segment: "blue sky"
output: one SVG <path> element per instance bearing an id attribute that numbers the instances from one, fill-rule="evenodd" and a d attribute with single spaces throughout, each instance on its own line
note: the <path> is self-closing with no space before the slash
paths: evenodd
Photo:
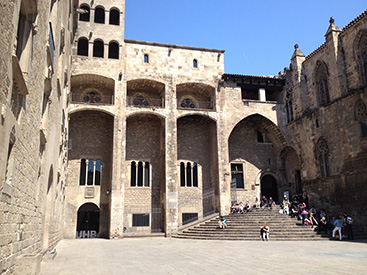
<path id="1" fill-rule="evenodd" d="M 260 75 L 275 75 L 289 65 L 294 49 L 294 44 L 298 43 L 302 52 L 307 56 L 325 41 L 324 35 L 328 29 L 330 16 L 334 17 L 336 25 L 341 29 L 356 17 L 367 9 L 367 0 L 361 0 L 221 0 L 126 0 L 126 15 L 125 38 L 129 39 L 165 43 L 227 50 L 225 51 L 225 73 Z"/>

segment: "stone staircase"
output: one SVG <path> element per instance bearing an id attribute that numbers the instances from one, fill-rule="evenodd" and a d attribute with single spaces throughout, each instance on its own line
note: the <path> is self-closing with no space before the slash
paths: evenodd
<path id="1" fill-rule="evenodd" d="M 329 240 L 329 235 L 316 233 L 310 226 L 303 226 L 296 218 L 292 218 L 286 215 L 279 214 L 279 207 L 277 206 L 271 210 L 267 209 L 257 209 L 245 214 L 232 214 L 225 216 L 228 222 L 227 228 L 223 229 L 219 229 L 218 224 L 219 217 L 215 218 L 185 229 L 171 236 L 177 238 L 204 239 L 211 240 L 260 240 L 260 229 L 266 221 L 270 229 L 270 240 L 288 240 L 292 241 L 301 240 L 299 241 L 308 240 Z M 360 238 L 358 232 L 355 232 L 355 238 Z"/>

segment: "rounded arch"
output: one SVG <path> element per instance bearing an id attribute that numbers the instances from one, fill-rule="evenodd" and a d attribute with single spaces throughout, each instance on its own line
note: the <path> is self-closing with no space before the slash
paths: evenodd
<path id="1" fill-rule="evenodd" d="M 79 21 L 83 21 L 88 22 L 90 21 L 90 6 L 88 4 L 84 3 L 80 5 L 80 9 L 83 10 L 84 10 L 84 12 L 80 12 L 79 19 Z"/>
<path id="2" fill-rule="evenodd" d="M 185 117 L 192 116 L 201 116 L 209 119 L 210 120 L 211 120 L 217 123 L 217 118 L 210 116 L 212 115 L 204 112 L 196 111 L 190 111 L 190 113 L 182 113 L 177 116 L 177 120 L 178 120 Z"/>
<path id="3" fill-rule="evenodd" d="M 96 5 L 95 11 L 95 15 L 94 22 L 97 23 L 104 24 L 105 22 L 105 8 L 103 6 L 99 5 L 97 7 Z"/>
<path id="4" fill-rule="evenodd" d="M 128 104 L 133 106 L 140 107 L 147 107 L 151 106 L 160 107 L 164 107 L 164 102 L 166 85 L 162 82 L 156 80 L 150 79 L 146 79 L 138 78 L 140 79 L 135 79 L 127 81 L 127 100 Z"/>
<path id="5" fill-rule="evenodd" d="M 105 104 L 114 104 L 114 97 L 115 81 L 111 78 L 100 75 L 90 74 L 81 74 L 77 75 L 73 75 L 71 78 L 71 103 L 88 103 L 89 105 L 94 103 Z"/>
<path id="6" fill-rule="evenodd" d="M 120 25 L 120 12 L 118 8 L 114 7 L 113 6 L 110 10 L 109 23 L 111 25 Z"/>
<path id="7" fill-rule="evenodd" d="M 207 84 L 196 82 L 187 82 L 176 85 L 177 103 L 177 108 L 201 109 L 213 109 L 215 105 L 215 87 Z"/>
<path id="8" fill-rule="evenodd" d="M 151 118 L 159 120 L 166 120 L 166 116 L 162 114 L 156 112 L 150 111 L 143 111 L 145 112 L 139 111 L 135 111 L 137 112 L 132 112 L 128 114 L 126 119 L 137 117 L 144 117 Z"/>
<path id="9" fill-rule="evenodd" d="M 77 50 L 77 55 L 84 56 L 88 56 L 89 47 L 89 43 L 87 38 L 83 37 L 81 37 L 78 39 Z"/>
<path id="10" fill-rule="evenodd" d="M 286 190 L 286 181 L 283 175 L 280 171 L 271 168 L 267 168 L 259 171 L 255 179 L 255 186 L 259 186 L 259 198 L 261 194 L 261 182 L 264 177 L 269 176 L 273 177 L 274 178 L 276 182 L 277 193 L 278 201 L 281 197 L 282 199 L 282 192 Z"/>
<path id="11" fill-rule="evenodd" d="M 93 57 L 97 57 L 102 58 L 104 57 L 104 44 L 103 40 L 102 40 L 98 38 L 99 39 L 95 39 L 93 43 Z"/>
<path id="12" fill-rule="evenodd" d="M 119 43 L 113 40 L 109 42 L 108 53 L 108 58 L 113 59 L 119 59 Z"/>
<path id="13" fill-rule="evenodd" d="M 92 106 L 85 106 L 81 107 L 71 108 L 69 111 L 69 117 L 77 113 L 92 111 L 93 112 L 98 112 L 106 114 L 112 117 L 116 116 L 115 115 L 112 111 L 108 110 L 107 110 L 104 108 Z"/>
<path id="14" fill-rule="evenodd" d="M 83 204 L 78 208 L 77 215 L 77 226 L 76 230 L 79 238 L 90 238 L 97 237 L 99 232 L 100 220 L 100 211 L 99 207 L 95 204 L 90 202 L 88 202 Z"/>

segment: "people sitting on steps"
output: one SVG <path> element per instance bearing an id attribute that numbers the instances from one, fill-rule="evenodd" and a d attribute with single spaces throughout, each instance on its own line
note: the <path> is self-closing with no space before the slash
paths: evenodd
<path id="1" fill-rule="evenodd" d="M 220 217 L 220 218 L 218 222 L 220 230 L 221 229 L 223 229 L 227 227 L 227 219 L 225 217 L 221 216 Z"/>

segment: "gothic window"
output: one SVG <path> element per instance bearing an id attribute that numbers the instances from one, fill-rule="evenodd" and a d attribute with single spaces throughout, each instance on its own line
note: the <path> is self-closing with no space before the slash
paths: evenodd
<path id="1" fill-rule="evenodd" d="M 149 106 L 149 101 L 144 96 L 140 95 L 136 96 L 133 100 L 133 104 L 136 106 L 140 106 L 144 107 L 145 106 Z"/>
<path id="2" fill-rule="evenodd" d="M 83 98 L 83 102 L 90 103 L 99 103 L 101 102 L 101 98 L 99 94 L 95 91 L 91 91 L 87 93 Z"/>
<path id="3" fill-rule="evenodd" d="M 148 54 L 144 54 L 144 63 L 149 63 L 149 55 Z"/>
<path id="4" fill-rule="evenodd" d="M 294 120 L 293 115 L 293 105 L 292 96 L 290 92 L 287 92 L 286 98 L 285 102 L 286 101 L 285 107 L 286 109 L 287 123 L 288 123 Z"/>
<path id="5" fill-rule="evenodd" d="M 367 32 L 365 31 L 366 32 L 361 32 L 359 36 L 358 37 L 359 41 L 357 45 L 356 51 L 357 55 L 357 60 L 359 69 L 361 84 L 363 85 L 367 85 Z"/>
<path id="6" fill-rule="evenodd" d="M 145 162 L 139 161 L 140 162 L 132 161 L 131 164 L 131 169 L 130 186 L 133 187 L 149 187 L 150 185 L 150 164 L 149 162 Z"/>
<path id="7" fill-rule="evenodd" d="M 103 41 L 99 40 L 95 40 L 97 41 L 94 41 L 93 50 L 93 57 L 98 57 L 103 58 L 104 56 L 104 45 Z"/>
<path id="8" fill-rule="evenodd" d="M 188 162 L 187 163 L 181 162 L 180 165 L 180 186 L 183 187 L 198 187 L 198 165 L 196 162 L 192 163 Z"/>
<path id="9" fill-rule="evenodd" d="M 120 24 L 119 20 L 120 22 L 120 14 L 118 10 L 116 9 L 111 9 L 110 12 L 109 24 L 112 25 L 118 25 Z"/>
<path id="10" fill-rule="evenodd" d="M 99 23 L 104 24 L 105 22 L 105 12 L 104 8 L 100 7 L 96 7 L 95 12 L 95 17 L 94 21 L 95 23 Z"/>
<path id="11" fill-rule="evenodd" d="M 108 58 L 113 59 L 119 59 L 119 44 L 115 42 L 111 42 L 110 41 L 109 46 Z"/>
<path id="12" fill-rule="evenodd" d="M 90 185 L 94 185 L 99 186 L 101 183 L 101 178 L 102 164 L 100 159 L 95 160 L 91 158 L 87 160 L 85 159 L 81 159 L 80 166 L 80 170 L 79 185 L 81 186 Z"/>
<path id="13" fill-rule="evenodd" d="M 243 168 L 243 164 L 239 163 L 241 164 L 232 163 L 231 166 L 231 178 L 233 183 L 236 183 L 236 188 L 244 188 Z"/>
<path id="14" fill-rule="evenodd" d="M 194 59 L 193 62 L 193 67 L 196 68 L 198 67 L 198 63 L 197 59 Z"/>
<path id="15" fill-rule="evenodd" d="M 196 108 L 195 104 L 192 99 L 188 98 L 186 98 L 183 100 L 182 101 L 180 106 L 183 108 Z"/>
<path id="16" fill-rule="evenodd" d="M 319 61 L 318 61 L 316 67 L 317 65 L 316 72 L 316 84 L 319 101 L 319 106 L 323 106 L 329 103 L 330 101 L 329 93 L 328 80 L 328 75 L 327 68 L 325 64 Z"/>
<path id="17" fill-rule="evenodd" d="M 326 141 L 324 139 L 320 138 L 316 145 L 316 154 L 317 160 L 319 165 L 320 175 L 322 178 L 328 177 L 330 175 L 329 170 L 329 165 L 328 161 L 329 151 Z"/>
<path id="18" fill-rule="evenodd" d="M 78 41 L 77 51 L 77 55 L 86 56 L 88 56 L 88 40 L 85 38 L 80 38 Z"/>
<path id="19" fill-rule="evenodd" d="M 355 110 L 355 117 L 358 122 L 359 122 L 361 131 L 361 138 L 366 138 L 367 136 L 367 111 L 366 106 L 362 100 L 360 100 L 356 103 Z"/>
<path id="20" fill-rule="evenodd" d="M 86 5 L 82 5 L 81 7 L 80 5 L 81 12 L 80 10 L 79 21 L 83 21 L 88 22 L 90 21 L 90 8 Z"/>

